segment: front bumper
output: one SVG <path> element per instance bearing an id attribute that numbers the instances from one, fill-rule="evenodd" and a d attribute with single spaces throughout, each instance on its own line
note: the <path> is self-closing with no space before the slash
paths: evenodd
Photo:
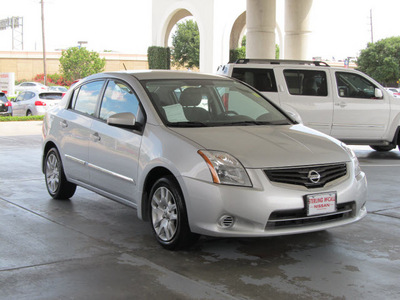
<path id="1" fill-rule="evenodd" d="M 337 183 L 327 184 L 324 188 L 309 189 L 299 186 L 284 184 L 271 183 L 262 170 L 247 170 L 253 184 L 253 188 L 219 185 L 186 177 L 182 178 L 184 183 L 182 188 L 185 198 L 190 228 L 193 232 L 209 236 L 238 237 L 260 237 L 293 234 L 323 230 L 356 222 L 366 216 L 367 212 L 366 208 L 367 184 L 365 173 L 361 172 L 356 179 L 351 171 L 346 179 Z M 310 194 L 329 192 L 336 192 L 338 211 L 344 209 L 348 212 L 338 216 L 319 215 L 311 218 L 306 216 L 304 196 Z M 277 222 L 281 225 L 276 226 L 274 220 L 281 218 L 286 219 L 285 214 L 296 218 L 287 222 Z"/>

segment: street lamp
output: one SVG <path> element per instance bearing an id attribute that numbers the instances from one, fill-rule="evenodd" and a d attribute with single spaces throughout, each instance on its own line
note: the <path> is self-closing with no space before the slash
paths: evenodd
<path id="1" fill-rule="evenodd" d="M 86 44 L 89 42 L 85 41 L 78 41 L 79 46 L 79 50 L 82 46 L 82 44 Z"/>

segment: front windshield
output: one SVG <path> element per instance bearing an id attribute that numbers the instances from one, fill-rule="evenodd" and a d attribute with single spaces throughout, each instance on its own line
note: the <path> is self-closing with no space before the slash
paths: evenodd
<path id="1" fill-rule="evenodd" d="M 282 125 L 291 124 L 290 120 L 264 98 L 246 86 L 238 82 L 229 80 L 208 80 L 191 79 L 187 80 L 150 80 L 142 82 L 143 86 L 146 88 L 155 107 L 164 123 L 169 126 L 185 127 L 194 126 L 210 126 L 263 125 Z"/>

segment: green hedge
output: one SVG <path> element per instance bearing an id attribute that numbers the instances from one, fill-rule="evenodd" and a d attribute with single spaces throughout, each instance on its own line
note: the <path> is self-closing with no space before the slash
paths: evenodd
<path id="1" fill-rule="evenodd" d="M 149 69 L 170 69 L 170 61 L 171 56 L 170 49 L 169 47 L 164 47 L 152 46 L 148 48 L 148 57 Z"/>
<path id="2" fill-rule="evenodd" d="M 42 115 L 38 116 L 24 116 L 16 117 L 4 116 L 0 116 L 0 122 L 18 121 L 39 121 L 43 120 L 44 116 Z"/>

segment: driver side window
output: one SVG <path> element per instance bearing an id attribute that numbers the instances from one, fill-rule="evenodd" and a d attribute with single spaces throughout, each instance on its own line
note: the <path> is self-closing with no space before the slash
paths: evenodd
<path id="1" fill-rule="evenodd" d="M 339 97 L 352 98 L 358 98 L 371 99 L 375 98 L 375 90 L 376 86 L 365 78 L 357 74 L 350 73 L 344 72 L 336 72 L 336 77 L 338 92 Z"/>

